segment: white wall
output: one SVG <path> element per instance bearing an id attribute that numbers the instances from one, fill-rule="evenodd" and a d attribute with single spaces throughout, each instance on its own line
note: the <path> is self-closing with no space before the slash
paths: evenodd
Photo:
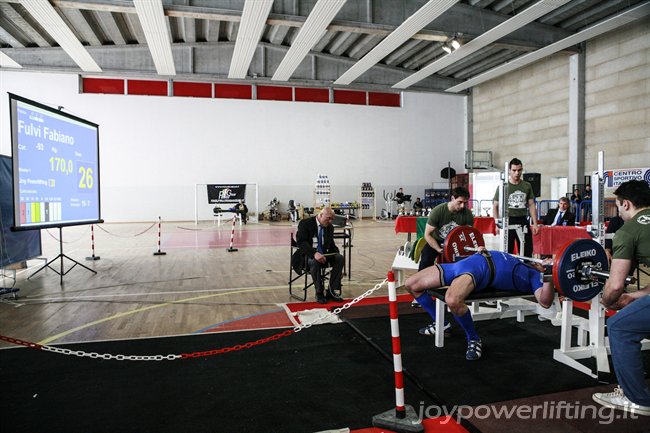
<path id="1" fill-rule="evenodd" d="M 318 173 L 328 174 L 332 187 L 332 201 L 358 201 L 361 182 L 370 181 L 378 192 L 378 208 L 382 207 L 382 189 L 392 190 L 401 186 L 415 197 L 433 182 L 441 181 L 440 172 L 449 162 L 460 172 L 464 171 L 463 158 L 466 145 L 464 112 L 465 98 L 453 95 L 405 93 L 403 108 L 373 107 L 331 104 L 203 99 L 195 98 L 79 94 L 77 75 L 0 71 L 0 153 L 11 155 L 7 91 L 48 105 L 65 107 L 64 111 L 100 124 L 100 144 L 102 217 L 107 221 L 153 221 L 160 215 L 165 220 L 193 220 L 195 183 L 258 183 L 262 211 L 274 196 L 285 205 L 290 198 L 309 206 L 312 201 L 314 184 Z"/>

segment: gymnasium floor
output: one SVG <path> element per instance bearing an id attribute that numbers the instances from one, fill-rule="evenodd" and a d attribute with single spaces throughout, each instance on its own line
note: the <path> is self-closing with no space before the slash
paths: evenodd
<path id="1" fill-rule="evenodd" d="M 0 303 L 0 335 L 44 345 L 65 345 L 69 343 L 88 343 L 223 332 L 233 342 L 232 332 L 266 329 L 282 332 L 311 317 L 298 315 L 318 305 L 313 303 L 313 291 L 309 293 L 308 303 L 300 304 L 288 296 L 289 252 L 289 237 L 296 225 L 289 222 L 251 224 L 236 227 L 234 246 L 238 251 L 228 253 L 231 231 L 230 224 L 219 225 L 207 220 L 196 225 L 192 222 L 163 222 L 160 249 L 166 255 L 153 255 L 158 249 L 157 228 L 154 223 L 104 224 L 94 227 L 96 261 L 86 259 L 92 255 L 90 226 L 80 226 L 63 228 L 63 253 L 98 272 L 94 274 L 78 265 L 68 271 L 61 286 L 59 276 L 49 268 L 34 274 L 43 264 L 42 260 L 29 261 L 27 269 L 17 269 L 15 287 L 20 288 L 18 299 L 4 297 Z M 354 221 L 352 272 L 350 278 L 344 277 L 343 297 L 349 300 L 381 284 L 390 268 L 396 251 L 406 240 L 406 234 L 395 235 L 393 221 Z M 506 427 L 498 418 L 474 416 L 468 431 L 543 431 L 645 431 L 642 423 L 625 421 L 606 424 L 594 419 L 568 423 L 556 420 L 509 421 Z M 58 230 L 43 230 L 43 257 L 54 258 L 59 252 Z M 554 401 L 565 398 L 588 405 L 593 389 L 579 389 L 564 395 L 553 396 Z M 376 302 L 383 303 L 387 294 L 385 285 L 371 295 Z M 553 361 L 550 353 L 546 361 L 559 369 L 567 367 Z M 292 429 L 265 429 L 265 431 L 304 431 L 292 425 Z M 15 284 L 10 277 L 1 281 L 4 288 Z M 356 424 L 371 426 L 370 420 L 364 417 Z M 0 348 L 16 347 L 0 340 Z M 249 363 L 256 363 L 255 354 L 247 357 Z M 614 387 L 608 385 L 597 389 L 609 390 Z M 59 270 L 60 260 L 51 265 Z M 249 341 L 243 332 L 241 343 Z M 65 270 L 73 263 L 65 260 Z M 488 246 L 495 241 L 488 238 Z M 536 400 L 544 401 L 543 395 Z"/>

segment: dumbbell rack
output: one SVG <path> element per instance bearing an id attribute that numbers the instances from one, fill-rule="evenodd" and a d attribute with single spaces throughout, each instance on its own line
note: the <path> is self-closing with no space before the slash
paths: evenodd
<path id="1" fill-rule="evenodd" d="M 377 212 L 376 199 L 374 188 L 372 186 L 371 182 L 363 182 L 361 187 L 360 194 L 360 200 L 361 206 L 359 210 L 359 220 L 363 219 L 363 214 L 364 210 L 370 211 L 372 209 L 371 213 L 373 221 L 378 217 L 376 216 Z"/>
<path id="2" fill-rule="evenodd" d="M 313 204 L 314 208 L 322 209 L 322 208 L 330 205 L 331 195 L 331 191 L 330 182 L 328 176 L 324 174 L 319 174 L 315 186 L 314 191 Z"/>

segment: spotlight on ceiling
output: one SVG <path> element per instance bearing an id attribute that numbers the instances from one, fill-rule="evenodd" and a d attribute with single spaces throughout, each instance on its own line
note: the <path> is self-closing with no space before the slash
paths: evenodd
<path id="1" fill-rule="evenodd" d="M 456 37 L 452 37 L 454 38 L 449 39 L 442 44 L 442 48 L 446 53 L 450 54 L 461 46 L 460 42 L 458 41 Z"/>

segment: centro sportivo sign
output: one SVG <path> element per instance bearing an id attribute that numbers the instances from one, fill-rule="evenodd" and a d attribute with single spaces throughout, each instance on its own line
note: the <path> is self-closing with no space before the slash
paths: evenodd
<path id="1" fill-rule="evenodd" d="M 645 180 L 650 186 L 650 168 L 631 168 L 629 169 L 622 169 L 606 170 L 604 173 L 604 182 L 606 188 L 616 188 L 621 185 L 621 184 L 630 180 Z"/>

